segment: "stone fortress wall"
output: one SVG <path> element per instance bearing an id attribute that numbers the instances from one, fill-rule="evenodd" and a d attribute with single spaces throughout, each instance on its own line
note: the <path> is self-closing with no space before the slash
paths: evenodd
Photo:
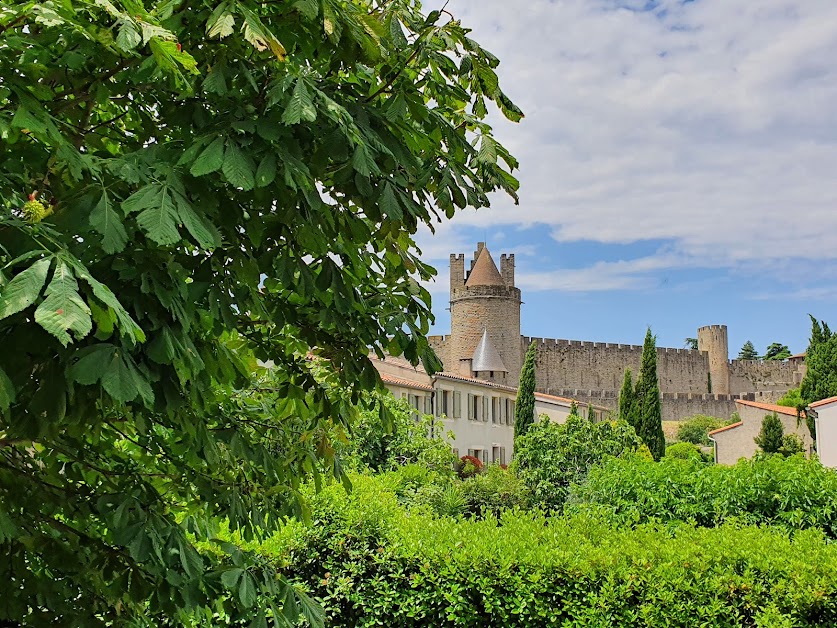
<path id="1" fill-rule="evenodd" d="M 520 315 L 521 293 L 514 285 L 514 255 L 502 255 L 499 274 L 491 285 L 475 285 L 467 280 L 485 243 L 479 243 L 467 275 L 464 255 L 451 255 L 451 335 L 429 337 L 430 343 L 448 371 L 463 372 L 468 370 L 469 358 L 484 332 L 488 332 L 510 372 L 482 375 L 498 383 L 516 386 L 526 350 L 532 341 L 537 343 L 537 391 L 616 409 L 625 369 L 630 367 L 636 380 L 640 368 L 642 347 L 635 345 L 530 337 L 520 335 Z M 679 420 L 695 414 L 707 414 L 726 418 L 735 411 L 735 399 L 742 399 L 772 403 L 801 382 L 805 369 L 803 361 L 760 361 L 730 360 L 726 325 L 709 325 L 697 329 L 698 350 L 657 347 L 657 365 L 664 420 Z"/>

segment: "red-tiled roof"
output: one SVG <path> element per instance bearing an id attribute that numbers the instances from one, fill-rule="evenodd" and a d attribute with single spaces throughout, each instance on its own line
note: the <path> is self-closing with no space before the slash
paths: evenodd
<path id="1" fill-rule="evenodd" d="M 380 376 L 382 381 L 388 384 L 405 387 L 429 391 L 432 391 L 432 386 L 424 383 L 413 381 L 383 373 L 381 373 Z"/>
<path id="2" fill-rule="evenodd" d="M 830 404 L 831 403 L 837 402 L 837 396 L 836 396 L 825 399 L 812 403 L 808 406 L 814 408 Z"/>
<path id="3" fill-rule="evenodd" d="M 505 284 L 488 249 L 484 247 L 480 251 L 476 261 L 465 283 L 467 287 L 476 286 L 504 286 Z"/>
<path id="4" fill-rule="evenodd" d="M 736 403 L 765 410 L 770 412 L 774 412 L 778 414 L 782 414 L 795 417 L 797 416 L 797 412 L 795 408 L 765 403 L 746 400 L 736 400 Z"/>
<path id="5" fill-rule="evenodd" d="M 554 400 L 559 401 L 570 404 L 575 400 L 569 398 L 561 397 L 544 393 L 535 392 L 535 398 L 541 398 L 547 400 Z"/>
<path id="6" fill-rule="evenodd" d="M 736 428 L 744 424 L 741 420 L 739 422 L 726 426 L 717 429 L 712 431 L 708 432 L 708 436 L 710 436 L 729 430 Z"/>
<path id="7" fill-rule="evenodd" d="M 435 374 L 435 377 L 439 378 L 450 379 L 467 382 L 479 385 L 498 389 L 510 392 L 517 392 L 516 388 L 484 380 L 448 372 L 440 372 Z"/>

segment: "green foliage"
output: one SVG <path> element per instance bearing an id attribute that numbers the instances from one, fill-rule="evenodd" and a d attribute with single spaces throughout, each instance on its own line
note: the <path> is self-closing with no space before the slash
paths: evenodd
<path id="1" fill-rule="evenodd" d="M 703 461 L 703 456 L 698 446 L 690 442 L 678 442 L 667 447 L 665 455 L 666 458 L 673 458 L 683 460 L 688 460 Z"/>
<path id="2" fill-rule="evenodd" d="M 635 419 L 631 424 L 635 426 L 637 434 L 648 447 L 655 460 L 659 460 L 665 453 L 665 439 L 662 427 L 662 411 L 657 373 L 656 339 L 648 328 L 644 343 L 640 371 L 635 388 L 633 400 Z"/>
<path id="3" fill-rule="evenodd" d="M 789 348 L 783 344 L 774 342 L 767 348 L 763 357 L 764 360 L 784 360 L 791 356 Z"/>
<path id="4" fill-rule="evenodd" d="M 752 342 L 748 340 L 744 344 L 738 355 L 738 359 L 743 360 L 758 360 L 759 356 Z"/>
<path id="5" fill-rule="evenodd" d="M 636 430 L 638 427 L 635 401 L 634 396 L 634 386 L 632 380 L 632 374 L 630 369 L 626 369 L 624 375 L 623 383 L 620 391 L 618 405 L 618 418 L 630 424 Z"/>
<path id="6" fill-rule="evenodd" d="M 779 617 L 795 626 L 829 626 L 837 621 L 837 546 L 826 541 L 818 530 L 799 531 L 791 536 L 782 530 L 728 523 L 716 528 L 702 528 L 687 524 L 641 524 L 632 529 L 614 527 L 594 512 L 547 518 L 536 512 L 505 511 L 500 518 L 460 519 L 438 518 L 422 510 L 400 507 L 387 478 L 356 478 L 353 493 L 347 496 L 338 486 L 328 489 L 316 499 L 313 517 L 322 524 L 314 529 L 292 524 L 257 549 L 264 556 L 282 567 L 285 574 L 324 604 L 328 625 L 337 626 L 648 626 L 768 626 Z"/>
<path id="7" fill-rule="evenodd" d="M 782 438 L 782 443 L 778 451 L 781 454 L 786 457 L 805 452 L 805 447 L 801 438 L 795 434 L 785 434 Z"/>
<path id="8" fill-rule="evenodd" d="M 799 455 L 786 458 L 782 456 L 761 456 L 748 460 L 743 459 L 733 466 L 704 464 L 697 460 L 664 459 L 655 464 L 632 457 L 607 461 L 591 469 L 586 483 L 574 489 L 568 507 L 571 511 L 591 509 L 621 525 L 631 525 L 651 521 L 671 522 L 689 521 L 701 526 L 712 527 L 735 521 L 750 525 L 771 525 L 793 530 L 817 528 L 831 539 L 837 539 L 837 473 L 822 466 L 817 459 L 808 460 Z"/>
<path id="9" fill-rule="evenodd" d="M 806 405 L 811 403 L 837 395 L 837 334 L 832 333 L 825 321 L 819 322 L 811 315 L 812 325 L 812 334 L 805 360 L 807 371 L 800 388 L 800 394 Z"/>
<path id="10" fill-rule="evenodd" d="M 208 624 L 215 612 L 237 625 L 296 620 L 297 610 L 311 609 L 258 558 L 227 543 L 197 553 L 194 545 L 212 539 L 221 520 L 244 539 L 271 531 L 283 515 L 304 512 L 298 489 L 305 476 L 343 475 L 336 441 L 347 433 L 363 393 L 380 383 L 367 354 L 388 351 L 434 372 L 440 365 L 424 337 L 431 321 L 430 296 L 421 284 L 435 272 L 419 260 L 413 238 L 418 228 L 465 207 L 485 207 L 493 190 L 516 194 L 515 159 L 490 135 L 487 100 L 513 121 L 523 116 L 498 86 L 496 58 L 479 46 L 447 11 L 425 14 L 412 2 L 166 2 L 87 0 L 40 2 L 13 1 L 0 4 L 0 433 L 0 554 L 8 587 L 0 608 L 0 619 L 29 625 Z M 273 361 L 272 373 L 261 382 L 257 362 Z"/>
<path id="11" fill-rule="evenodd" d="M 535 363 L 537 346 L 534 340 L 527 350 L 520 376 L 515 406 L 514 438 L 515 442 L 528 431 L 535 420 L 535 392 L 536 382 Z"/>
<path id="12" fill-rule="evenodd" d="M 698 338 L 688 337 L 684 341 L 684 348 L 691 350 L 698 350 Z"/>
<path id="13" fill-rule="evenodd" d="M 683 421 L 678 425 L 677 436 L 677 440 L 698 445 L 711 445 L 707 433 L 731 423 L 717 417 L 705 415 L 695 415 Z"/>
<path id="14" fill-rule="evenodd" d="M 492 514 L 499 517 L 503 510 L 519 507 L 525 507 L 529 501 L 528 491 L 526 486 L 513 471 L 504 469 L 497 465 L 488 465 L 483 472 L 467 479 L 462 484 L 462 493 L 467 505 L 467 514 L 478 515 Z"/>
<path id="15" fill-rule="evenodd" d="M 447 473 L 452 473 L 456 460 L 446 434 L 442 433 L 441 422 L 431 415 L 418 416 L 405 400 L 397 400 L 389 393 L 378 393 L 375 398 L 380 400 L 379 404 L 361 411 L 357 421 L 352 427 L 348 445 L 342 452 L 343 458 L 373 471 L 380 471 L 408 464 L 418 464 Z"/>
<path id="16" fill-rule="evenodd" d="M 790 407 L 802 410 L 806 405 L 801 395 L 800 388 L 793 388 L 788 390 L 786 394 L 779 399 L 776 403 L 781 406 Z"/>
<path id="17" fill-rule="evenodd" d="M 755 442 L 764 453 L 778 453 L 783 443 L 784 428 L 775 411 L 773 414 L 766 415 L 763 419 L 759 435 L 755 438 Z"/>
<path id="18" fill-rule="evenodd" d="M 527 434 L 520 438 L 515 450 L 515 457 L 511 468 L 530 491 L 534 503 L 544 508 L 556 510 L 561 508 L 572 484 L 584 482 L 590 468 L 609 456 L 620 456 L 637 450 L 641 443 L 633 429 L 624 421 L 592 423 L 587 419 L 571 414 L 563 425 L 544 420 L 532 426 Z"/>

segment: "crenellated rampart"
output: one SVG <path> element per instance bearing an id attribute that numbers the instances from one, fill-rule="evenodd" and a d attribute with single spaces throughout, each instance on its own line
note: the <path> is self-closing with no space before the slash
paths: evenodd
<path id="1" fill-rule="evenodd" d="M 536 373 L 538 389 L 565 388 L 610 391 L 617 391 L 621 388 L 625 369 L 630 368 L 636 376 L 641 364 L 642 346 L 636 345 L 528 337 L 521 338 L 521 350 L 525 351 L 533 340 L 536 344 L 538 352 Z M 661 392 L 708 393 L 708 359 L 706 353 L 687 349 L 657 348 L 658 374 Z"/>
<path id="2" fill-rule="evenodd" d="M 729 364 L 731 391 L 736 392 L 769 390 L 786 392 L 789 388 L 799 387 L 805 372 L 805 363 L 771 360 L 731 360 Z"/>

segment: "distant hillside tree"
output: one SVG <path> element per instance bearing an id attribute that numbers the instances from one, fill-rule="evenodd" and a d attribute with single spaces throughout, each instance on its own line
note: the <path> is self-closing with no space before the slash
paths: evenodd
<path id="1" fill-rule="evenodd" d="M 791 356 L 790 350 L 787 346 L 780 343 L 775 342 L 769 345 L 764 355 L 764 360 L 784 360 Z"/>
<path id="2" fill-rule="evenodd" d="M 691 350 L 698 350 L 698 338 L 687 337 L 685 338 L 684 347 Z"/>
<path id="3" fill-rule="evenodd" d="M 636 420 L 635 408 L 634 387 L 632 379 L 632 373 L 629 368 L 625 370 L 623 382 L 619 397 L 618 414 L 619 419 L 628 422 L 634 429 L 638 431 L 638 424 Z"/>
<path id="4" fill-rule="evenodd" d="M 738 355 L 738 359 L 743 360 L 758 360 L 759 356 L 752 342 L 748 340 L 744 344 Z"/>
<path id="5" fill-rule="evenodd" d="M 659 385 L 657 373 L 656 339 L 648 328 L 644 343 L 640 371 L 635 390 L 634 401 L 638 427 L 637 432 L 641 439 L 648 447 L 655 460 L 659 460 L 665 455 L 665 440 L 662 425 L 662 414 Z"/>
<path id="6" fill-rule="evenodd" d="M 783 444 L 784 429 L 782 424 L 776 413 L 764 417 L 759 435 L 754 440 L 764 453 L 772 454 L 773 453 L 778 453 Z"/>
<path id="7" fill-rule="evenodd" d="M 536 343 L 532 342 L 527 351 L 520 376 L 515 408 L 515 414 L 514 435 L 515 441 L 528 430 L 534 422 L 535 391 L 536 377 L 535 369 Z"/>

